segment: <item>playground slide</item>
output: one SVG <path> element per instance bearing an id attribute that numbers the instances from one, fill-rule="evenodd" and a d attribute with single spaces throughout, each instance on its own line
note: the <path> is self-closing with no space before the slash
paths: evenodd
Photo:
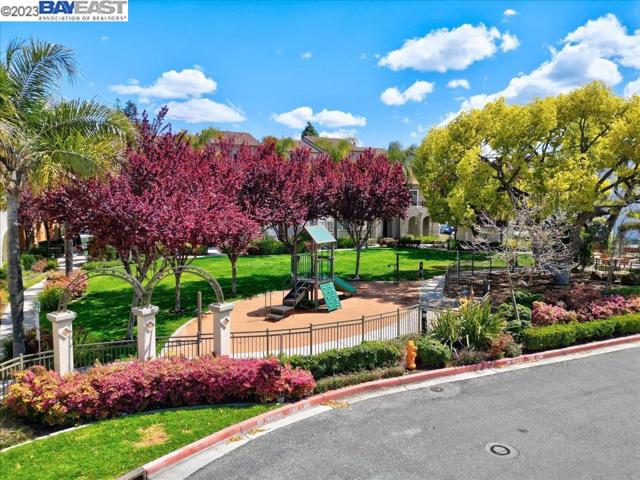
<path id="1" fill-rule="evenodd" d="M 337 290 L 348 293 L 353 294 L 357 293 L 357 289 L 352 285 L 347 282 L 341 278 L 337 276 L 334 276 L 334 283 Z"/>

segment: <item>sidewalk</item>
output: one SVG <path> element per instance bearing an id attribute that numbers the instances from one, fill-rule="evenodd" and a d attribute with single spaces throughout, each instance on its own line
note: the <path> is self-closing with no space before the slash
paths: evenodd
<path id="1" fill-rule="evenodd" d="M 35 302 L 40 292 L 43 290 L 46 279 L 26 289 L 24 292 L 24 330 L 27 331 L 37 327 L 37 320 L 35 312 Z M 10 308 L 8 304 L 0 319 L 0 341 L 12 334 L 12 328 Z M 73 262 L 74 269 L 78 268 L 86 262 L 86 257 L 81 255 L 74 255 Z M 64 270 L 64 258 L 58 258 L 58 270 Z"/>

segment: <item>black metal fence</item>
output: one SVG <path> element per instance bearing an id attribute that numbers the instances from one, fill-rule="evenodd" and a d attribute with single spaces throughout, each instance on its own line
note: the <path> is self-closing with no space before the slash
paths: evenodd
<path id="1" fill-rule="evenodd" d="M 0 397 L 3 397 L 6 393 L 8 387 L 14 380 L 14 375 L 15 373 L 32 367 L 37 365 L 41 365 L 48 369 L 54 369 L 54 362 L 53 351 L 44 351 L 46 352 L 24 355 L 20 355 L 2 363 L 0 363 Z"/>
<path id="2" fill-rule="evenodd" d="M 504 261 L 496 260 L 489 256 L 483 255 L 477 255 L 457 260 L 448 266 L 445 275 L 445 285 L 444 290 L 446 296 L 451 297 L 461 296 L 472 292 L 476 296 L 483 296 L 490 292 L 491 286 L 491 279 L 493 274 L 499 272 L 504 272 L 507 267 Z M 526 268 L 517 261 L 509 267 L 512 272 L 521 271 Z"/>
<path id="3" fill-rule="evenodd" d="M 231 350 L 233 358 L 263 358 L 273 355 L 292 354 L 308 355 L 320 353 L 329 349 L 351 347 L 368 340 L 388 340 L 408 334 L 421 332 L 425 330 L 431 318 L 437 314 L 437 310 L 423 308 L 419 304 L 407 308 L 381 314 L 366 316 L 357 319 L 319 324 L 298 328 L 231 333 Z"/>

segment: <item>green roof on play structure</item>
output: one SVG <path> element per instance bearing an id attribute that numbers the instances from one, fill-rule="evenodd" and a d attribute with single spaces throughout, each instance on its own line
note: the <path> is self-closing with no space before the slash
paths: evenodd
<path id="1" fill-rule="evenodd" d="M 335 243 L 336 241 L 332 234 L 323 226 L 307 226 L 305 229 L 315 243 L 319 245 L 330 243 Z"/>

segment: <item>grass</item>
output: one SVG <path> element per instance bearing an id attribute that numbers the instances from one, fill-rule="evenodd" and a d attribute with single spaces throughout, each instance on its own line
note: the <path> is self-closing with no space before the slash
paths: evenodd
<path id="1" fill-rule="evenodd" d="M 43 272 L 41 273 L 29 271 L 23 271 L 23 283 L 25 289 L 29 288 L 34 285 L 47 278 L 49 272 Z"/>
<path id="2" fill-rule="evenodd" d="M 133 415 L 94 423 L 87 426 L 17 447 L 0 454 L 0 478 L 13 480 L 82 479 L 113 479 L 133 469 L 207 435 L 276 407 L 276 405 L 217 406 L 179 409 Z"/>
<path id="3" fill-rule="evenodd" d="M 98 277 L 90 279 L 86 296 L 70 304 L 70 309 L 78 314 L 73 327 L 80 327 L 89 332 L 95 341 L 104 341 L 121 339 L 125 336 L 132 292 L 128 284 L 119 279 L 108 277 Z M 361 266 L 361 280 L 393 280 L 396 251 L 400 256 L 400 277 L 404 280 L 416 280 L 419 261 L 424 261 L 425 278 L 442 274 L 450 263 L 455 260 L 456 253 L 442 250 L 407 249 L 370 249 L 362 251 Z M 160 312 L 157 317 L 157 336 L 170 335 L 180 326 L 195 315 L 195 300 L 197 291 L 201 291 L 205 308 L 216 299 L 205 281 L 193 274 L 185 273 L 182 277 L 182 305 L 185 311 L 178 313 L 171 312 L 174 302 L 174 280 L 172 276 L 162 281 L 154 291 L 152 303 L 160 307 Z M 286 255 L 244 256 L 238 260 L 238 297 L 225 299 L 232 300 L 248 297 L 268 291 L 282 289 L 290 273 L 290 257 Z M 231 282 L 230 263 L 226 257 L 197 258 L 192 264 L 210 272 L 219 282 L 226 295 L 230 292 Z M 346 279 L 352 278 L 355 267 L 355 250 L 339 250 L 334 253 L 336 274 Z M 43 326 L 49 325 L 43 312 L 40 320 Z"/>
<path id="4" fill-rule="evenodd" d="M 635 286 L 629 286 L 615 287 L 607 291 L 608 294 L 614 294 L 626 296 L 640 294 L 640 284 Z"/>
<path id="5" fill-rule="evenodd" d="M 90 280 L 87 293 L 84 297 L 71 304 L 69 308 L 78 314 L 73 327 L 81 327 L 95 341 L 121 340 L 125 336 L 132 295 L 131 288 L 122 280 L 109 277 L 97 277 Z M 448 265 L 456 259 L 456 253 L 437 249 L 402 249 L 377 248 L 363 250 L 361 260 L 361 279 L 366 281 L 375 280 L 393 281 L 396 253 L 400 254 L 400 280 L 416 280 L 419 262 L 423 261 L 425 278 L 436 276 L 444 273 Z M 157 318 L 157 336 L 170 335 L 180 326 L 195 315 L 195 302 L 197 291 L 202 291 L 203 307 L 215 301 L 213 294 L 205 281 L 193 274 L 185 273 L 182 277 L 182 306 L 185 310 L 180 313 L 170 312 L 174 305 L 174 280 L 171 276 L 162 281 L 154 291 L 152 303 L 161 308 Z M 238 296 L 227 300 L 234 300 L 248 297 L 268 291 L 282 289 L 290 274 L 290 255 L 272 255 L 268 256 L 242 256 L 238 262 Z M 194 260 L 193 265 L 204 268 L 217 279 L 226 295 L 230 292 L 231 282 L 230 263 L 226 257 L 207 257 Z M 337 275 L 347 279 L 353 278 L 356 254 L 354 250 L 336 250 L 335 255 L 335 270 Z M 43 312 L 40 323 L 47 328 L 49 324 Z M 461 259 L 469 255 L 461 254 Z"/>

